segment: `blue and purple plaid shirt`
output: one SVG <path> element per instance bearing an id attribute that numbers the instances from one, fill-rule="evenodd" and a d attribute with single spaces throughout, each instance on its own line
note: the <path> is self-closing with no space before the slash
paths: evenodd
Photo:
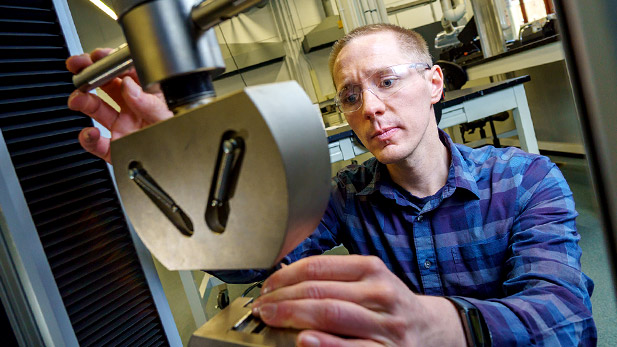
<path id="1" fill-rule="evenodd" d="M 472 303 L 481 311 L 491 333 L 494 346 L 521 345 L 595 345 L 597 333 L 592 316 L 590 298 L 594 282 L 581 272 L 579 238 L 575 223 L 576 213 L 571 191 L 558 168 L 546 157 L 529 154 L 514 148 L 497 149 L 492 147 L 473 149 L 452 142 L 448 135 L 440 130 L 440 137 L 451 153 L 452 160 L 446 185 L 419 208 L 410 201 L 418 201 L 392 182 L 385 167 L 373 158 L 360 165 L 350 166 L 340 171 L 333 180 L 334 189 L 326 212 L 318 229 L 283 260 L 290 263 L 304 257 L 318 254 L 342 243 L 351 254 L 376 255 L 415 293 L 440 296 L 458 296 Z M 259 272 L 223 272 L 217 276 L 229 281 L 253 278 Z"/>

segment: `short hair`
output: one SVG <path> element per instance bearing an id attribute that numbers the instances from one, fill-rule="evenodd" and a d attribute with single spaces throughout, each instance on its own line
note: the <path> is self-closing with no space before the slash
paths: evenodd
<path id="1" fill-rule="evenodd" d="M 386 32 L 390 32 L 394 34 L 400 43 L 400 48 L 420 60 L 416 62 L 432 64 L 431 56 L 428 50 L 428 45 L 422 36 L 413 30 L 404 28 L 396 25 L 383 23 L 377 24 L 371 24 L 355 28 L 343 37 L 335 42 L 329 57 L 329 67 L 331 75 L 333 74 L 334 63 L 340 52 L 344 47 L 356 38 L 372 34 Z"/>

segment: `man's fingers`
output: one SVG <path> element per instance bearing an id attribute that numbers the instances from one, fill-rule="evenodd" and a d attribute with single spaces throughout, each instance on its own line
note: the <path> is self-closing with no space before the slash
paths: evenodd
<path id="1" fill-rule="evenodd" d="M 89 54 L 85 53 L 83 54 L 69 57 L 65 63 L 68 70 L 74 74 L 76 74 L 88 66 L 92 64 L 92 60 Z"/>
<path id="2" fill-rule="evenodd" d="M 86 93 L 76 90 L 69 96 L 68 105 L 70 109 L 81 112 L 93 118 L 94 119 L 106 128 L 111 130 L 114 123 L 118 117 L 119 113 L 113 108 L 97 96 L 90 93 Z"/>
<path id="3" fill-rule="evenodd" d="M 111 49 L 97 49 L 91 54 L 86 53 L 79 55 L 69 57 L 66 61 L 66 66 L 68 70 L 74 74 L 78 74 L 85 68 L 93 64 L 93 60 L 96 61 L 108 54 Z M 121 108 L 125 106 L 120 94 L 120 87 L 122 82 L 119 78 L 115 78 L 101 87 Z"/>
<path id="4" fill-rule="evenodd" d="M 383 346 L 382 344 L 369 340 L 347 339 L 318 331 L 306 330 L 300 333 L 297 338 L 296 343 L 298 347 L 312 347 L 316 346 L 323 347 L 372 347 Z"/>
<path id="5" fill-rule="evenodd" d="M 68 103 L 69 108 L 76 111 L 79 111 L 93 118 L 107 129 L 111 129 L 118 116 L 118 112 L 94 94 L 81 92 L 76 90 L 69 96 Z"/>
<path id="6" fill-rule="evenodd" d="M 95 62 L 103 58 L 108 55 L 110 55 L 108 54 L 114 50 L 111 48 L 97 48 L 90 53 L 90 56 L 93 62 Z"/>
<path id="7" fill-rule="evenodd" d="M 87 151 L 98 157 L 103 159 L 109 163 L 111 163 L 110 152 L 110 139 L 105 137 L 101 136 L 99 129 L 93 127 L 83 128 L 79 135 L 79 141 L 83 148 Z"/>
<path id="8" fill-rule="evenodd" d="M 105 84 L 99 87 L 101 89 L 119 106 L 120 110 L 127 110 L 129 109 L 124 99 L 123 99 L 121 91 L 122 87 L 122 80 L 119 78 L 114 78 Z M 97 95 L 101 95 L 97 93 Z"/>
<path id="9" fill-rule="evenodd" d="M 305 281 L 297 284 L 280 288 L 263 295 L 255 300 L 253 307 L 258 307 L 264 304 L 284 301 L 289 300 L 312 299 L 332 299 L 343 300 L 355 303 L 376 312 L 386 312 L 394 308 L 398 294 L 392 287 L 373 283 L 362 285 L 362 283 L 356 282 L 322 281 Z"/>
<path id="10" fill-rule="evenodd" d="M 101 48 L 95 49 L 91 54 L 85 53 L 69 57 L 65 63 L 68 70 L 74 74 L 81 72 L 85 68 L 91 65 L 95 62 L 101 59 L 106 56 L 111 52 L 112 48 Z"/>
<path id="11" fill-rule="evenodd" d="M 122 94 L 122 90 L 123 78 L 128 77 L 132 78 L 135 82 L 137 80 L 137 76 L 135 71 L 132 67 L 129 71 L 124 72 L 117 77 L 105 84 L 100 87 L 107 95 L 115 101 L 122 110 L 130 109 L 125 100 Z"/>
<path id="12" fill-rule="evenodd" d="M 264 304 L 258 307 L 255 313 L 267 324 L 271 326 L 301 329 L 312 329 L 344 336 L 352 336 L 364 339 L 375 339 L 384 335 L 384 331 L 380 331 L 384 317 L 359 305 L 349 302 L 329 299 L 319 300 L 305 299 L 307 300 L 295 300 Z"/>
<path id="13" fill-rule="evenodd" d="M 310 280 L 345 281 L 356 281 L 376 273 L 382 273 L 389 270 L 379 258 L 371 256 L 348 255 L 346 256 L 330 256 L 320 255 L 302 259 L 284 268 L 280 269 L 274 273 L 265 281 L 261 292 L 264 294 L 275 289 Z"/>
<path id="14" fill-rule="evenodd" d="M 164 102 L 157 96 L 144 92 L 140 86 L 130 77 L 123 77 L 122 90 L 122 94 L 123 98 L 130 109 L 137 117 L 144 120 L 148 124 L 152 124 L 172 117 L 173 113 L 168 108 L 165 102 Z"/>

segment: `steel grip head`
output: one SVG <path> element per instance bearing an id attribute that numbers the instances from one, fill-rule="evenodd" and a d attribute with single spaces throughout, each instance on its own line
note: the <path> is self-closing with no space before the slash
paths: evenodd
<path id="1" fill-rule="evenodd" d="M 319 112 L 296 82 L 274 84 L 251 87 L 180 114 L 172 118 L 112 142 L 112 159 L 115 177 L 125 209 L 136 231 L 149 249 L 170 270 L 204 269 L 209 270 L 270 268 L 315 230 L 326 208 L 330 186 L 330 166 L 326 137 Z"/>

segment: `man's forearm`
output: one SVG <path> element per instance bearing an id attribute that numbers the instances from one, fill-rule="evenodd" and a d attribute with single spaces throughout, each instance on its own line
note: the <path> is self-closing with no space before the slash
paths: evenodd
<path id="1" fill-rule="evenodd" d="M 524 295 L 508 297 L 502 299 L 482 300 L 470 298 L 464 298 L 473 304 L 480 310 L 491 333 L 492 342 L 494 346 L 507 345 L 570 345 L 591 346 L 595 345 L 597 339 L 594 322 L 590 312 L 579 298 L 573 296 L 566 298 L 560 298 L 556 296 L 545 293 L 540 295 Z M 567 308 L 571 314 L 562 313 L 558 308 Z"/>
<path id="2" fill-rule="evenodd" d="M 422 345 L 429 346 L 467 346 L 465 334 L 459 313 L 453 303 L 443 297 L 429 296 L 417 296 L 424 306 L 431 309 L 427 310 L 430 312 L 426 318 L 429 322 L 428 325 L 432 327 L 432 331 L 428 332 L 422 341 Z"/>

